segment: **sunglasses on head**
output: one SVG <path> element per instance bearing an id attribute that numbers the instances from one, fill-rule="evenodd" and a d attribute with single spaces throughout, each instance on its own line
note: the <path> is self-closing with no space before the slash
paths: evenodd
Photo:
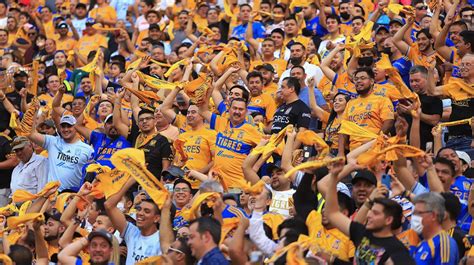
<path id="1" fill-rule="evenodd" d="M 422 6 L 417 6 L 416 9 L 419 10 L 427 10 L 428 8 L 428 6 L 424 5 Z"/>

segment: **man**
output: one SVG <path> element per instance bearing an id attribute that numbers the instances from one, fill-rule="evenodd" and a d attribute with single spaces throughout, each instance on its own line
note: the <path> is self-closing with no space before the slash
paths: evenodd
<path id="1" fill-rule="evenodd" d="M 55 30 L 53 20 L 53 14 L 51 8 L 47 6 L 43 6 L 40 11 L 40 15 L 41 21 L 43 25 L 46 37 L 49 39 L 55 39 Z"/>
<path id="2" fill-rule="evenodd" d="M 250 98 L 250 103 L 248 104 L 248 108 L 249 112 L 257 112 L 261 114 L 265 117 L 266 125 L 270 126 L 273 118 L 273 116 L 276 110 L 276 105 L 274 99 L 268 94 L 263 94 L 263 76 L 259 73 L 261 72 L 253 71 L 247 75 L 247 82 L 251 97 Z"/>
<path id="3" fill-rule="evenodd" d="M 326 29 L 322 26 L 320 22 L 320 18 L 316 4 L 312 3 L 311 2 L 309 6 L 304 6 L 303 8 L 304 18 L 306 22 L 306 29 L 310 30 L 313 34 L 315 36 L 317 36 L 322 37 L 328 33 Z"/>
<path id="4" fill-rule="evenodd" d="M 310 106 L 309 93 L 309 89 L 310 89 L 306 83 L 306 75 L 304 67 L 300 66 L 295 66 L 291 68 L 290 72 L 290 76 L 298 79 L 301 87 L 300 91 L 298 95 L 301 100 L 309 107 Z M 315 98 L 318 106 L 319 106 L 327 111 L 329 111 L 329 109 L 325 101 L 321 92 L 318 88 L 314 87 L 310 88 L 313 89 L 315 94 Z"/>
<path id="5" fill-rule="evenodd" d="M 436 38 L 434 45 L 434 47 L 436 50 L 444 59 L 453 64 L 453 69 L 451 75 L 453 77 L 460 78 L 461 74 L 459 71 L 459 65 L 463 56 L 467 53 L 469 53 L 471 49 L 469 42 L 465 42 L 460 33 L 466 31 L 467 33 L 468 27 L 464 21 L 458 21 L 454 22 L 451 18 L 451 20 L 446 20 L 447 22 L 442 29 L 440 33 Z M 449 40 L 454 44 L 454 48 L 446 46 L 447 36 L 449 32 Z"/>
<path id="6" fill-rule="evenodd" d="M 90 256 L 90 264 L 109 264 L 112 258 L 113 250 L 113 236 L 105 231 L 100 229 L 99 231 L 95 231 L 89 234 L 87 238 L 84 237 L 77 240 L 70 244 L 66 248 L 62 249 L 58 256 L 59 260 L 61 264 L 70 265 L 75 265 L 73 264 L 81 265 L 85 262 L 80 258 L 79 253 L 83 248 L 87 246 L 87 249 Z"/>
<path id="7" fill-rule="evenodd" d="M 249 102 L 250 98 L 250 94 L 248 90 L 244 87 L 240 85 L 233 85 L 228 91 L 227 96 L 224 100 L 221 93 L 215 87 L 212 93 L 212 98 L 214 103 L 217 107 L 217 110 L 220 115 L 226 118 L 230 117 L 229 116 L 229 106 L 232 101 L 237 98 L 242 98 L 245 102 Z M 246 121 L 253 123 L 253 119 L 252 119 L 251 115 L 246 112 Z M 231 68 L 223 74 L 230 74 Z"/>
<path id="8" fill-rule="evenodd" d="M 403 56 L 401 52 L 397 49 L 393 43 L 393 37 L 389 37 L 384 41 L 383 46 L 383 53 L 387 54 L 389 57 L 392 64 L 394 68 L 396 68 L 402 78 L 404 82 L 407 86 L 410 85 L 409 71 L 412 67 L 412 63 L 407 57 Z"/>
<path id="9" fill-rule="evenodd" d="M 374 79 L 374 75 L 372 68 L 364 67 L 357 69 L 354 73 L 354 81 L 358 97 L 348 102 L 343 115 L 343 119 L 353 122 L 367 130 L 378 134 L 381 132 L 388 134 L 394 122 L 394 111 L 392 102 L 388 98 L 374 95 L 373 93 Z M 339 153 L 344 154 L 345 153 L 344 149 L 349 140 L 347 135 L 343 135 L 343 137 L 339 137 Z M 360 138 L 352 137 L 350 140 L 350 150 L 361 145 L 364 141 Z"/>
<path id="10" fill-rule="evenodd" d="M 171 44 L 171 49 L 174 50 L 187 38 L 187 36 L 185 32 L 186 28 L 188 22 L 189 12 L 185 10 L 183 10 L 178 13 L 178 20 L 179 28 L 177 29 L 173 29 L 174 39 L 171 41 L 170 46 Z"/>
<path id="11" fill-rule="evenodd" d="M 80 39 L 83 35 L 83 31 L 86 29 L 87 13 L 87 7 L 85 4 L 81 3 L 77 3 L 75 10 L 74 16 L 72 20 L 72 23 L 74 27 L 77 31 Z"/>
<path id="12" fill-rule="evenodd" d="M 287 77 L 283 79 L 281 90 L 281 96 L 283 103 L 276 111 L 273 118 L 273 122 L 271 130 L 271 133 L 277 133 L 288 125 L 291 124 L 297 128 L 301 131 L 308 129 L 311 117 L 311 112 L 309 108 L 298 96 L 300 92 L 301 88 L 300 83 L 297 78 L 291 77 Z"/>
<path id="13" fill-rule="evenodd" d="M 5 49 L 9 47 L 11 45 L 8 43 L 9 35 L 9 34 L 7 30 L 5 29 L 0 29 L 0 47 L 1 49 Z M 1 7 L 1 3 L 0 5 Z"/>
<path id="14" fill-rule="evenodd" d="M 60 79 L 58 75 L 54 74 L 52 74 L 46 78 L 46 85 L 47 91 L 46 93 L 39 96 L 38 98 L 42 104 L 44 104 L 52 108 L 53 100 L 53 99 L 60 89 L 64 85 L 60 83 Z M 73 96 L 68 94 L 64 94 L 66 92 L 65 91 L 61 93 L 63 93 L 62 103 L 72 102 L 73 100 Z"/>
<path id="15" fill-rule="evenodd" d="M 166 169 L 170 166 L 173 156 L 170 143 L 166 137 L 157 132 L 155 114 L 154 110 L 148 107 L 141 109 L 134 110 L 134 115 L 133 116 L 138 125 L 139 130 L 133 129 L 129 134 L 129 126 L 122 121 L 122 99 L 124 95 L 124 90 L 116 95 L 115 99 L 113 115 L 113 124 L 120 135 L 127 138 L 132 144 L 136 148 L 144 150 L 145 154 L 145 161 L 147 165 L 147 169 L 159 180 L 163 169 Z"/>
<path id="16" fill-rule="evenodd" d="M 416 232 L 423 237 L 423 241 L 419 244 L 415 253 L 414 258 L 417 264 L 458 264 L 459 258 L 457 245 L 453 238 L 451 237 L 443 230 L 442 223 L 445 217 L 445 203 L 444 198 L 438 193 L 430 192 L 416 196 L 414 200 L 415 207 L 411 219 L 411 228 Z"/>
<path id="17" fill-rule="evenodd" d="M 317 86 L 317 88 L 321 91 L 323 95 L 326 100 L 332 100 L 332 93 L 342 93 L 346 95 L 355 96 L 355 87 L 349 78 L 348 72 L 345 68 L 343 63 L 344 59 L 344 45 L 338 44 L 321 62 L 320 67 L 324 75 L 324 76 Z"/>
<path id="18" fill-rule="evenodd" d="M 317 52 L 320 56 L 323 60 L 329 53 L 329 48 L 340 43 L 344 43 L 345 37 L 341 32 L 341 21 L 339 16 L 335 14 L 331 14 L 326 17 L 323 26 L 327 29 L 328 33 L 323 38 L 323 40 L 320 45 Z"/>
<path id="19" fill-rule="evenodd" d="M 67 23 L 63 22 L 61 22 L 56 26 L 56 30 L 59 34 L 59 37 L 56 41 L 57 46 L 57 50 L 63 50 L 66 52 L 72 51 L 77 41 L 73 38 L 69 36 L 68 35 L 69 31 L 69 27 Z"/>
<path id="20" fill-rule="evenodd" d="M 341 19 L 341 28 L 340 30 L 342 34 L 346 36 L 350 35 L 351 31 L 352 16 L 352 12 L 351 8 L 350 1 L 346 0 L 343 0 L 339 5 L 339 15 Z M 358 33 L 353 32 L 356 34 Z"/>
<path id="21" fill-rule="evenodd" d="M 257 67 L 263 64 L 267 64 L 271 65 L 275 72 L 280 76 L 286 69 L 287 61 L 281 58 L 277 58 L 275 55 L 276 51 L 275 42 L 272 38 L 265 38 L 261 43 L 253 38 L 247 34 L 247 41 L 256 49 L 260 51 L 261 55 L 261 60 L 256 60 L 252 61 L 250 69 L 254 69 L 257 70 Z"/>
<path id="22" fill-rule="evenodd" d="M 247 25 L 250 21 L 252 25 L 253 34 L 253 38 L 255 39 L 264 38 L 265 36 L 265 29 L 262 23 L 258 22 L 253 22 L 251 21 L 251 17 L 252 7 L 248 4 L 241 4 L 240 7 L 239 18 L 242 23 L 234 28 L 232 32 L 231 37 L 235 37 L 239 39 L 240 40 L 245 40 L 245 34 L 247 29 Z"/>
<path id="23" fill-rule="evenodd" d="M 356 172 L 355 176 L 351 179 L 352 187 L 352 198 L 354 201 L 358 210 L 363 204 L 369 197 L 377 186 L 377 180 L 375 175 L 371 171 L 364 169 Z"/>
<path id="24" fill-rule="evenodd" d="M 210 124 L 210 128 L 217 132 L 215 157 L 214 158 L 214 163 L 219 166 L 219 173 L 226 183 L 229 188 L 241 189 L 244 178 L 242 168 L 242 164 L 244 159 L 259 142 L 262 135 L 255 126 L 251 125 L 245 121 L 247 110 L 247 101 L 241 98 L 234 98 L 230 103 L 229 114 L 229 118 L 222 117 L 210 112 L 208 106 L 208 101 L 207 97 L 205 101 L 199 108 L 200 113 Z"/>
<path id="25" fill-rule="evenodd" d="M 111 169 L 116 167 L 111 163 L 110 159 L 113 154 L 117 151 L 122 149 L 131 147 L 130 141 L 129 143 L 126 138 L 121 135 L 119 135 L 117 130 L 113 124 L 113 114 L 109 114 L 104 121 L 104 125 L 103 125 L 105 133 L 100 132 L 96 130 L 92 130 L 88 128 L 81 122 L 76 123 L 75 127 L 79 134 L 80 134 L 93 146 L 94 150 L 94 161 L 104 166 L 109 166 Z"/>
<path id="26" fill-rule="evenodd" d="M 153 200 L 149 199 L 144 200 L 136 207 L 137 211 L 136 216 L 136 225 L 135 225 L 127 221 L 123 212 L 116 207 L 118 203 L 135 182 L 131 177 L 124 185 L 119 192 L 109 197 L 105 203 L 106 211 L 114 226 L 121 234 L 127 246 L 127 254 L 126 265 L 132 265 L 139 261 L 152 256 L 157 256 L 161 255 L 160 240 L 160 234 L 157 228 L 160 218 L 160 211 L 157 204 Z"/>
<path id="27" fill-rule="evenodd" d="M 255 67 L 255 70 L 259 71 L 261 74 L 263 78 L 263 93 L 266 93 L 276 100 L 276 94 L 278 89 L 278 85 L 274 82 L 273 83 L 274 77 L 274 76 L 276 72 L 274 68 L 271 64 L 265 63 L 266 64 L 259 65 Z"/>
<path id="28" fill-rule="evenodd" d="M 221 226 L 220 222 L 215 219 L 211 217 L 201 217 L 192 221 L 190 227 L 190 233 L 188 243 L 191 249 L 192 253 L 195 258 L 199 260 L 198 264 L 206 265 L 217 264 L 229 264 L 228 260 L 224 256 L 220 250 L 218 246 L 221 239 Z"/>
<path id="29" fill-rule="evenodd" d="M 56 260 L 56 256 L 59 252 L 59 240 L 66 229 L 66 227 L 61 221 L 61 213 L 57 212 L 52 213 L 45 213 L 45 217 L 44 236 L 45 241 L 46 239 L 48 250 L 48 256 L 51 261 L 53 256 Z"/>
<path id="30" fill-rule="evenodd" d="M 93 18 L 87 18 L 85 25 L 87 27 L 83 31 L 83 36 L 79 39 L 74 48 L 76 59 L 75 66 L 82 66 L 86 64 L 86 60 L 80 58 L 87 58 L 87 57 L 91 51 L 96 51 L 99 47 L 103 47 L 108 48 L 108 43 L 107 38 L 96 30 L 93 26 L 96 22 Z"/>
<path id="31" fill-rule="evenodd" d="M 448 235 L 452 237 L 455 241 L 458 248 L 459 256 L 461 258 L 465 256 L 465 252 L 471 247 L 467 243 L 467 233 L 462 230 L 457 224 L 457 216 L 459 216 L 461 208 L 461 205 L 458 198 L 453 194 L 449 192 L 443 192 L 441 194 L 445 201 L 446 216 L 442 224 L 443 230 L 447 232 Z"/>
<path id="32" fill-rule="evenodd" d="M 10 192 L 10 184 L 12 171 L 18 163 L 17 159 L 13 153 L 10 144 L 12 140 L 10 137 L 2 133 L 0 136 L 0 145 L 1 149 L 0 154 L 0 178 L 1 176 L 0 185 L 0 206 L 4 206 L 8 204 L 9 200 Z"/>
<path id="33" fill-rule="evenodd" d="M 396 202 L 386 198 L 380 198 L 373 201 L 368 201 L 370 208 L 367 217 L 367 223 L 365 226 L 359 223 L 352 221 L 339 210 L 336 187 L 338 178 L 343 168 L 343 163 L 338 162 L 329 166 L 330 172 L 330 176 L 326 198 L 325 212 L 330 223 L 346 235 L 348 235 L 356 247 L 354 259 L 354 263 L 359 264 L 365 264 L 369 263 L 378 264 L 415 264 L 408 251 L 405 247 L 394 235 L 392 231 L 400 227 L 402 219 L 402 207 Z"/>
<path id="34" fill-rule="evenodd" d="M 5 29 L 7 25 L 7 21 L 8 19 L 7 14 L 8 10 L 7 3 L 6 1 L 2 1 L 1 3 L 0 1 L 0 28 Z"/>
<path id="35" fill-rule="evenodd" d="M 285 177 L 285 171 L 281 167 L 281 163 L 279 160 L 278 162 L 269 167 L 268 170 L 270 173 L 271 180 L 270 178 L 271 196 L 271 204 L 269 208 L 269 211 L 281 214 L 286 218 L 290 216 L 289 210 L 290 206 L 289 200 L 295 192 L 295 190 L 291 188 L 291 183 L 290 179 Z"/>
<path id="36" fill-rule="evenodd" d="M 422 111 L 420 117 L 420 149 L 426 150 L 428 142 L 433 142 L 433 137 L 431 133 L 433 127 L 439 123 L 443 110 L 443 105 L 441 100 L 436 97 L 428 95 L 428 70 L 423 66 L 416 65 L 411 68 L 409 73 L 410 81 L 410 86 L 414 92 L 418 94 L 421 104 Z M 404 116 L 410 124 L 412 120 L 410 112 L 412 108 L 412 102 L 403 101 L 397 106 L 397 110 L 405 114 Z"/>
<path id="37" fill-rule="evenodd" d="M 291 45 L 290 50 L 290 58 L 289 62 L 292 67 L 297 66 L 301 66 L 305 69 L 305 73 L 307 74 L 305 82 L 308 82 L 310 78 L 314 78 L 317 85 L 323 77 L 323 74 L 320 68 L 307 62 L 306 61 L 306 48 L 302 43 L 296 42 Z M 290 76 L 291 67 L 280 76 L 280 80 L 283 80 L 286 77 Z M 280 86 L 281 84 L 282 81 L 280 81 Z"/>
<path id="38" fill-rule="evenodd" d="M 108 4 L 108 1 L 104 0 L 97 0 L 96 3 L 96 7 L 89 11 L 89 17 L 95 19 L 96 23 L 100 23 L 106 28 L 115 26 L 117 22 L 117 15 L 116 11 L 113 7 Z"/>
<path id="39" fill-rule="evenodd" d="M 47 158 L 36 154 L 31 142 L 25 137 L 21 136 L 14 139 L 11 145 L 13 151 L 20 162 L 13 170 L 12 174 L 10 187 L 12 193 L 19 189 L 25 190 L 33 194 L 39 193 L 47 183 Z"/>
<path id="40" fill-rule="evenodd" d="M 60 190 L 69 189 L 78 190 L 82 179 L 82 167 L 92 159 L 93 148 L 86 144 L 79 139 L 75 128 L 76 120 L 73 115 L 64 115 L 60 120 L 60 126 L 59 130 L 60 136 L 53 136 L 45 135 L 35 132 L 33 132 L 27 136 L 31 141 L 48 151 L 48 182 L 58 180 L 61 182 Z"/>

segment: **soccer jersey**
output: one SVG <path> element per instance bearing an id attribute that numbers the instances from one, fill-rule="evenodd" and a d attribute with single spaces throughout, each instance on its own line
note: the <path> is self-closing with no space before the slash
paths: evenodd
<path id="1" fill-rule="evenodd" d="M 407 57 L 412 61 L 414 65 L 428 65 L 430 61 L 436 59 L 436 52 L 433 52 L 433 53 L 429 55 L 425 55 L 420 52 L 422 51 L 420 51 L 417 43 L 413 43 L 410 47 L 407 53 Z"/>
<path id="2" fill-rule="evenodd" d="M 365 97 L 359 97 L 349 101 L 346 106 L 343 116 L 343 119 L 353 122 L 367 130 L 377 134 L 379 134 L 382 128 L 383 122 L 387 120 L 394 120 L 394 110 L 392 102 L 388 98 L 375 95 L 372 93 Z M 350 149 L 352 150 L 362 144 L 367 139 L 355 137 L 351 137 L 350 142 Z"/>
<path id="3" fill-rule="evenodd" d="M 467 232 L 469 231 L 472 220 L 472 216 L 468 212 L 468 200 L 469 196 L 470 188 L 472 184 L 472 180 L 467 178 L 464 176 L 459 176 L 455 178 L 455 182 L 451 185 L 450 190 L 460 201 L 461 205 L 461 211 L 458 217 L 457 222 L 459 227 L 463 230 Z"/>
<path id="4" fill-rule="evenodd" d="M 104 133 L 101 133 L 96 131 L 92 131 L 90 138 L 90 142 L 94 149 L 94 160 L 100 164 L 104 166 L 108 166 L 111 168 L 115 168 L 115 167 L 110 160 L 111 156 L 117 151 L 122 149 L 131 147 L 131 143 L 128 142 L 124 136 L 118 136 L 117 138 L 113 139 L 109 137 Z"/>
<path id="5" fill-rule="evenodd" d="M 203 127 L 203 128 L 196 130 L 190 130 L 183 133 L 178 136 L 178 139 L 185 141 L 183 149 L 188 158 L 184 166 L 185 167 L 191 170 L 200 170 L 206 167 L 212 162 L 213 158 L 210 152 L 215 150 L 216 134 L 214 130 L 207 129 Z M 193 189 L 199 189 L 200 181 L 196 180 L 190 180 Z"/>
<path id="6" fill-rule="evenodd" d="M 457 54 L 456 49 L 457 48 L 453 48 L 453 49 L 450 56 L 450 60 L 449 60 L 452 64 L 452 68 L 451 77 L 460 78 L 462 78 L 460 72 L 460 66 L 461 60 L 462 58 Z"/>
<path id="7" fill-rule="evenodd" d="M 447 265 L 451 265 L 458 264 L 459 258 L 458 253 L 458 249 L 456 243 L 453 238 L 448 235 L 444 230 L 431 239 L 422 241 L 418 246 L 414 256 L 417 265 Z"/>
<path id="8" fill-rule="evenodd" d="M 244 179 L 242 168 L 243 161 L 249 154 L 252 148 L 256 146 L 260 141 L 261 135 L 257 128 L 244 121 L 243 123 L 234 127 L 229 120 L 213 113 L 212 115 L 209 127 L 217 132 L 216 141 L 216 149 L 214 161 L 226 183 L 227 186 L 233 188 L 241 188 L 241 184 Z"/>
<path id="9" fill-rule="evenodd" d="M 413 229 L 409 229 L 397 235 L 397 237 L 404 245 L 409 251 L 410 255 L 412 256 L 416 253 L 417 247 L 420 242 L 420 239 L 418 235 Z"/>
<path id="10" fill-rule="evenodd" d="M 344 94 L 349 95 L 352 97 L 356 97 L 357 95 L 354 84 L 351 82 L 347 73 L 348 72 L 343 72 L 343 73 L 335 75 L 334 80 L 329 80 L 325 75 L 320 82 L 319 81 L 318 87 L 321 91 L 322 92 L 324 97 L 327 98 L 332 89 L 337 89 L 337 91 Z"/>
<path id="11" fill-rule="evenodd" d="M 277 107 L 276 106 L 274 99 L 268 94 L 259 94 L 261 95 L 255 97 L 251 97 L 250 102 L 248 106 L 248 109 L 250 113 L 257 112 L 261 114 L 265 117 L 267 121 L 271 121 L 275 112 Z"/>
<path id="12" fill-rule="evenodd" d="M 229 118 L 228 106 L 223 102 L 225 101 L 221 101 L 221 102 L 217 107 L 217 111 L 221 116 L 225 118 Z M 247 112 L 246 118 L 246 122 L 253 125 L 254 124 L 252 116 L 248 113 Z"/>
<path id="13" fill-rule="evenodd" d="M 388 83 L 387 79 L 385 81 L 374 84 L 373 90 L 373 94 L 378 96 L 387 97 L 391 100 L 394 106 L 398 105 L 398 100 L 403 97 L 397 88 L 392 84 Z"/>
<path id="14" fill-rule="evenodd" d="M 330 113 L 324 111 L 321 121 L 325 124 L 324 137 L 325 142 L 329 145 L 331 149 L 338 149 L 339 134 L 338 132 L 340 128 L 340 124 L 341 120 L 336 116 L 329 124 L 329 119 Z"/>

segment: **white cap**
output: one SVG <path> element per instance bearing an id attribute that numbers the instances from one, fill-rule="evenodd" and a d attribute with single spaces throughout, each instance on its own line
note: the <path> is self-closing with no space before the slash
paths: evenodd
<path id="1" fill-rule="evenodd" d="M 109 114 L 109 116 L 108 114 L 104 121 L 104 123 L 106 123 L 110 120 L 108 119 L 111 119 L 113 118 L 113 114 Z"/>
<path id="2" fill-rule="evenodd" d="M 61 124 L 65 123 L 70 125 L 73 126 L 76 124 L 76 120 L 74 116 L 70 115 L 66 115 L 62 116 L 60 120 L 60 124 Z"/>
<path id="3" fill-rule="evenodd" d="M 462 151 L 456 151 L 457 156 L 458 154 L 459 159 L 460 159 L 466 163 L 470 168 L 471 164 L 471 159 L 470 157 L 466 152 Z"/>

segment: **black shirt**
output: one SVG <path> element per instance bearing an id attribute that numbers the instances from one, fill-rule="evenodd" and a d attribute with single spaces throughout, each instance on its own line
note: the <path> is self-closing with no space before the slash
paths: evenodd
<path id="1" fill-rule="evenodd" d="M 471 99 L 457 101 L 452 98 L 452 110 L 449 121 L 455 121 L 463 119 L 470 118 L 474 116 L 474 98 L 469 98 Z M 472 133 L 471 128 L 469 124 L 465 124 L 461 125 L 453 126 L 448 127 L 449 132 L 449 136 L 462 136 L 471 137 Z"/>
<path id="2" fill-rule="evenodd" d="M 5 135 L 0 135 L 0 162 L 3 162 L 7 160 L 12 154 L 11 145 L 10 147 L 11 139 L 4 136 Z M 4 169 L 0 170 L 0 189 L 3 189 L 10 188 L 11 177 L 13 169 L 13 168 L 9 169 Z"/>
<path id="3" fill-rule="evenodd" d="M 298 128 L 302 127 L 304 128 L 308 128 L 310 123 L 311 116 L 311 112 L 308 106 L 302 101 L 299 99 L 289 104 L 284 104 L 279 107 L 276 111 L 273 118 L 273 122 L 272 126 L 271 133 L 277 133 L 283 129 L 290 124 Z"/>
<path id="4" fill-rule="evenodd" d="M 367 231 L 364 225 L 356 222 L 351 222 L 350 227 L 350 238 L 356 247 L 355 255 L 354 258 L 355 264 L 385 264 L 386 261 L 390 259 L 394 262 L 392 264 L 415 265 L 414 261 L 410 256 L 406 247 L 394 236 L 383 238 L 375 237 L 371 232 Z"/>
<path id="5" fill-rule="evenodd" d="M 466 250 L 470 249 L 469 239 L 465 236 L 467 235 L 460 227 L 456 226 L 455 227 L 448 230 L 448 234 L 454 239 L 458 247 L 459 255 L 460 258 L 464 257 Z"/>
<path id="6" fill-rule="evenodd" d="M 4 103 L 0 103 L 0 131 L 2 132 L 9 128 L 10 114 L 5 108 L 3 104 Z M 5 95 L 7 98 L 17 110 L 21 110 L 21 97 L 17 91 L 14 91 Z M 28 93 L 27 98 L 27 103 L 31 102 L 33 95 L 32 95 Z"/>
<path id="7" fill-rule="evenodd" d="M 163 167 L 162 160 L 168 160 L 173 161 L 173 156 L 171 148 L 171 144 L 166 137 L 158 133 L 157 135 L 141 148 L 145 154 L 145 161 L 148 169 L 159 181 L 161 178 L 161 174 Z"/>

